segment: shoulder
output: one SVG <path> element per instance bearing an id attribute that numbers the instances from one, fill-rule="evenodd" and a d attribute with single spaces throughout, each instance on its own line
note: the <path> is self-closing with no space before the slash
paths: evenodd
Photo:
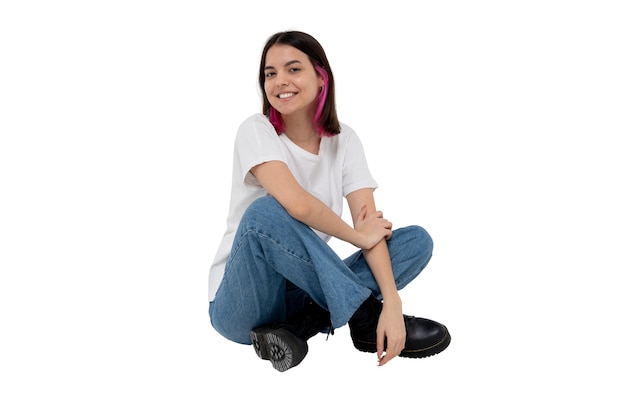
<path id="1" fill-rule="evenodd" d="M 340 122 L 340 126 L 341 130 L 340 133 L 337 134 L 333 136 L 334 139 L 339 142 L 347 142 L 351 140 L 353 138 L 357 138 L 358 140 L 358 137 L 355 131 L 349 125 L 342 122 Z"/>
<path id="2" fill-rule="evenodd" d="M 356 133 L 354 129 L 346 123 L 340 122 L 341 131 L 338 136 L 343 136 L 347 137 L 352 136 L 356 136 Z"/>
<path id="3" fill-rule="evenodd" d="M 278 136 L 275 129 L 266 116 L 260 113 L 257 113 L 245 119 L 240 125 L 237 132 L 236 142 L 257 142 L 259 141 L 264 142 L 268 140 L 274 141 Z"/>
<path id="4" fill-rule="evenodd" d="M 273 128 L 269 120 L 266 116 L 261 113 L 255 113 L 247 118 L 240 124 L 239 128 L 240 130 L 244 129 L 267 128 Z"/>
<path id="5" fill-rule="evenodd" d="M 353 146 L 354 143 L 360 143 L 360 139 L 358 135 L 354 129 L 349 125 L 342 122 L 340 123 L 341 131 L 339 134 L 334 137 L 338 143 L 340 147 L 348 147 Z"/>

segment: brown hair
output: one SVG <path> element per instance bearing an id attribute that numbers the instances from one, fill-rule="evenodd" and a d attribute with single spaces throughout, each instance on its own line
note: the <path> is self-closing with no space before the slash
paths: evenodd
<path id="1" fill-rule="evenodd" d="M 263 114 L 268 117 L 279 133 L 283 130 L 282 118 L 271 106 L 265 92 L 265 69 L 267 52 L 272 46 L 278 44 L 291 46 L 301 51 L 307 55 L 318 73 L 325 79 L 324 90 L 320 96 L 320 107 L 317 112 L 315 122 L 319 133 L 328 136 L 340 133 L 340 126 L 336 112 L 334 78 L 327 57 L 320 43 L 310 35 L 299 31 L 277 32 L 268 39 L 263 50 L 260 64 L 259 77 L 259 84 L 263 97 Z"/>

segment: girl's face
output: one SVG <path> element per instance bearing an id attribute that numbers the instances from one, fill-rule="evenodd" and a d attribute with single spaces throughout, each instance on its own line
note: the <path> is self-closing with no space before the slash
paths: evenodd
<path id="1" fill-rule="evenodd" d="M 266 77 L 264 87 L 269 103 L 283 116 L 293 115 L 303 111 L 307 111 L 314 115 L 316 102 L 324 80 L 317 73 L 308 56 L 298 49 L 288 45 L 275 44 L 267 52 L 264 72 Z"/>

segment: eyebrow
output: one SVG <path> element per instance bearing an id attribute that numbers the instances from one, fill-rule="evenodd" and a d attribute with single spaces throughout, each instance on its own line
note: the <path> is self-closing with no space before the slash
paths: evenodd
<path id="1" fill-rule="evenodd" d="M 292 60 L 290 61 L 289 61 L 283 66 L 287 67 L 293 64 L 299 63 L 300 64 L 302 63 L 298 60 Z M 272 66 L 265 66 L 264 70 L 272 69 L 276 69 Z"/>

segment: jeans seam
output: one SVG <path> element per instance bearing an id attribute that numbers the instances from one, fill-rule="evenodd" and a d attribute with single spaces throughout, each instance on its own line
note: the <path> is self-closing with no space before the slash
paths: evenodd
<path id="1" fill-rule="evenodd" d="M 270 236 L 256 230 L 247 230 L 241 237 L 239 240 L 240 241 L 236 248 L 233 248 L 230 259 L 234 259 L 243 243 L 244 238 L 250 233 L 254 233 L 260 238 L 266 239 L 271 242 L 275 244 L 280 250 L 289 256 L 297 259 L 313 267 L 315 266 L 311 261 L 301 257 L 295 253 L 290 251 L 282 246 L 281 243 L 274 239 Z M 230 260 L 229 261 L 226 266 L 228 267 L 228 264 L 230 264 Z"/>

